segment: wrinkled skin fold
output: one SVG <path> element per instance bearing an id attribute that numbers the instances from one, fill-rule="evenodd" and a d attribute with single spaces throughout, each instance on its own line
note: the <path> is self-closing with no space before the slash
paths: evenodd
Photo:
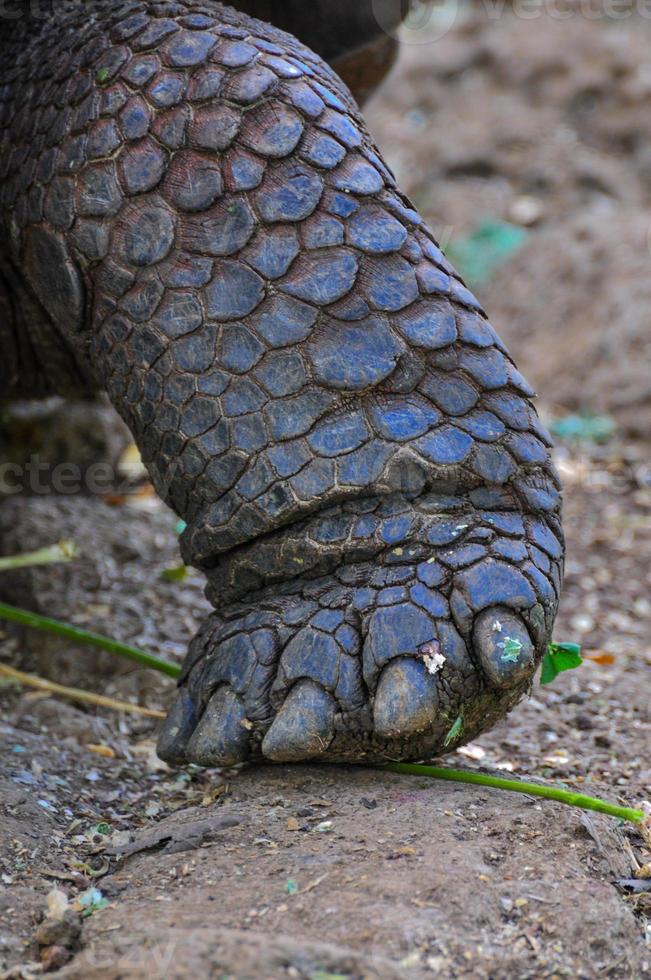
<path id="1" fill-rule="evenodd" d="M 182 538 L 183 559 L 205 570 L 214 611 L 190 646 L 178 694 L 160 734 L 159 753 L 170 761 L 222 766 L 255 758 L 273 761 L 416 759 L 470 739 L 502 717 L 525 692 L 551 635 L 561 584 L 563 554 L 559 485 L 549 454 L 550 441 L 530 401 L 532 393 L 480 308 L 381 159 L 350 92 L 322 59 L 288 34 L 217 3 L 94 0 L 82 6 L 62 1 L 48 20 L 2 27 L 0 329 L 5 354 L 0 375 L 5 395 L 104 388 L 134 435 L 159 495 L 188 523 Z"/>

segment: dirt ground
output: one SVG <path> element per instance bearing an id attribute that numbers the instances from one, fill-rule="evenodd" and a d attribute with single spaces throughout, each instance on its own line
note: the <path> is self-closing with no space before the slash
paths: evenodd
<path id="1" fill-rule="evenodd" d="M 651 95 L 651 18 L 634 13 L 642 7 L 624 3 L 612 17 L 607 3 L 563 0 L 509 6 L 485 0 L 469 7 L 458 0 L 445 0 L 437 18 L 416 17 L 423 29 L 410 32 L 397 69 L 368 108 L 366 118 L 401 182 L 445 245 L 472 233 L 485 221 L 507 222 L 527 231 L 522 249 L 483 283 L 473 285 L 523 371 L 548 402 L 569 408 L 614 412 L 623 428 L 647 439 L 651 423 L 651 332 L 648 327 L 651 302 L 651 145 L 648 132 L 648 108 Z M 432 43 L 427 37 L 448 25 L 450 30 Z"/>
<path id="2" fill-rule="evenodd" d="M 36 937 L 48 893 L 58 887 L 72 903 L 90 902 L 75 953 L 57 976 L 98 980 L 201 978 L 329 980 L 364 978 L 651 978 L 651 893 L 624 885 L 651 857 L 635 827 L 532 798 L 360 768 L 315 766 L 255 768 L 235 773 L 170 769 L 154 757 L 155 723 L 147 718 L 86 709 L 5 683 L 0 686 L 0 978 L 29 978 L 42 970 Z M 613 415 L 618 431 L 607 443 L 559 441 L 556 456 L 565 487 L 568 566 L 556 637 L 579 641 L 592 659 L 533 694 L 493 731 L 446 759 L 446 763 L 560 783 L 633 806 L 651 800 L 651 462 L 645 418 L 651 420 L 648 218 L 651 172 L 648 126 L 651 22 L 639 17 L 525 21 L 508 12 L 490 17 L 485 9 L 458 11 L 450 30 L 433 44 L 409 43 L 383 92 L 369 107 L 370 124 L 403 183 L 436 228 L 455 241 L 488 219 L 526 227 L 524 245 L 477 290 L 522 367 L 542 393 L 540 408 L 550 418 L 581 409 Z M 0 533 L 5 554 L 42 546 L 61 536 L 75 538 L 82 556 L 68 565 L 2 577 L 3 596 L 178 660 L 206 606 L 199 576 L 166 582 L 160 572 L 178 563 L 174 517 L 148 493 L 120 496 L 6 501 L 0 513 Z M 0 640 L 0 662 L 155 708 L 165 707 L 172 682 L 40 634 L 7 632 Z"/>

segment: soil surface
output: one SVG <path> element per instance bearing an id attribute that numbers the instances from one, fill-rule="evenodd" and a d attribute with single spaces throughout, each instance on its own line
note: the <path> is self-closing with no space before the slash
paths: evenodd
<path id="1" fill-rule="evenodd" d="M 639 874 L 651 856 L 636 827 L 533 798 L 356 767 L 282 766 L 231 771 L 168 768 L 154 756 L 155 722 L 146 717 L 76 705 L 0 680 L 0 978 L 27 978 L 58 964 L 61 978 L 109 980 L 195 978 L 334 980 L 361 978 L 651 978 L 651 895 Z M 555 455 L 564 481 L 568 566 L 556 638 L 580 641 L 589 660 L 533 694 L 493 731 L 446 759 L 445 763 L 556 783 L 638 807 L 651 799 L 651 464 L 648 445 L 637 440 L 649 401 L 649 277 L 645 211 L 651 194 L 651 152 L 647 143 L 651 23 L 641 18 L 522 21 L 505 9 L 499 17 L 458 10 L 450 31 L 434 43 L 405 45 L 398 66 L 367 115 L 401 181 L 437 228 L 450 229 L 452 241 L 471 235 L 484 219 L 526 227 L 524 243 L 477 291 L 525 372 L 542 390 L 541 409 L 551 418 L 579 409 L 610 413 L 619 428 L 607 443 L 560 441 Z M 144 486 L 135 493 L 11 499 L 0 511 L 2 550 L 6 555 L 74 537 L 82 557 L 68 564 L 2 576 L 2 596 L 178 660 L 206 609 L 200 576 L 169 582 L 160 574 L 179 563 L 174 517 Z M 59 639 L 8 630 L 0 639 L 0 662 L 151 708 L 165 708 L 172 682 Z M 72 955 L 65 954 L 63 930 L 42 945 L 48 893 L 64 892 L 56 901 L 87 912 Z"/>
<path id="2" fill-rule="evenodd" d="M 448 0 L 429 18 L 420 12 L 402 50 L 398 67 L 365 112 L 371 128 L 399 179 L 446 247 L 475 232 L 485 222 L 504 222 L 526 231 L 522 248 L 486 280 L 471 283 L 526 376 L 549 402 L 568 408 L 615 413 L 621 427 L 647 439 L 651 420 L 651 332 L 648 327 L 651 304 L 651 150 L 648 128 L 648 107 L 651 94 L 651 18 L 635 14 L 635 4 L 621 4 L 615 16 L 608 4 L 573 2 L 504 5 L 487 0 L 470 7 L 457 0 Z"/>

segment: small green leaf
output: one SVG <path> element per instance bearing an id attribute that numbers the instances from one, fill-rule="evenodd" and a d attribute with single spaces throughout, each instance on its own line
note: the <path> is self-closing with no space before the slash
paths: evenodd
<path id="1" fill-rule="evenodd" d="M 459 715 L 446 735 L 444 742 L 444 747 L 447 747 L 461 735 L 464 725 L 463 715 Z"/>
<path id="2" fill-rule="evenodd" d="M 517 662 L 521 650 L 523 645 L 519 639 L 506 636 L 501 646 L 502 646 L 503 652 L 500 659 L 505 662 Z"/>
<path id="3" fill-rule="evenodd" d="M 332 973 L 325 971 L 318 970 L 318 971 L 310 975 L 310 980 L 350 980 L 350 974 Z"/>
<path id="4" fill-rule="evenodd" d="M 100 890 L 94 887 L 92 887 L 78 896 L 77 900 L 82 909 L 81 914 L 83 918 L 89 917 L 95 912 L 107 907 L 109 903 Z"/>
<path id="5" fill-rule="evenodd" d="M 574 643 L 549 643 L 542 664 L 540 681 L 543 685 L 551 683 L 560 673 L 580 666 L 583 661 L 581 655 L 581 645 Z"/>
<path id="6" fill-rule="evenodd" d="M 183 581 L 188 575 L 188 567 L 184 565 L 164 569 L 161 573 L 160 578 L 166 581 L 171 582 Z"/>
<path id="7" fill-rule="evenodd" d="M 109 70 L 106 68 L 101 68 L 96 74 L 96 80 L 98 84 L 104 84 L 108 81 L 109 77 Z"/>
<path id="8" fill-rule="evenodd" d="M 587 412 L 579 414 L 570 414 L 553 421 L 550 426 L 551 433 L 559 438 L 564 439 L 598 443 L 607 441 L 615 435 L 616 425 L 613 419 L 607 416 L 595 415 Z"/>
<path id="9" fill-rule="evenodd" d="M 0 558 L 0 571 L 11 570 L 23 567 L 27 567 L 52 563 L 69 561 L 79 556 L 74 540 L 62 540 L 58 544 L 19 555 Z"/>
<path id="10" fill-rule="evenodd" d="M 111 834 L 111 825 L 107 822 L 102 822 L 90 827 L 88 831 L 86 836 L 92 839 L 96 835 L 107 835 Z"/>
<path id="11" fill-rule="evenodd" d="M 446 251 L 447 255 L 472 288 L 489 282 L 494 273 L 511 259 L 523 246 L 527 237 L 527 231 L 519 226 L 497 220 L 488 220 L 483 222 L 468 236 L 453 240 Z"/>
<path id="12" fill-rule="evenodd" d="M 86 862 L 73 860 L 70 866 L 82 872 L 87 878 L 99 878 L 104 876 L 109 870 L 110 866 L 108 860 L 104 860 L 99 867 L 95 868 Z"/>
<path id="13" fill-rule="evenodd" d="M 297 882 L 293 879 L 289 878 L 286 883 L 285 889 L 288 895 L 294 895 L 298 893 L 299 889 Z"/>

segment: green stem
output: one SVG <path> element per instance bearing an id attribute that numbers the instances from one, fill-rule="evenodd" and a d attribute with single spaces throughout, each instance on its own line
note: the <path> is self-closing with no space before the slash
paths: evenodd
<path id="1" fill-rule="evenodd" d="M 409 763 L 391 762 L 379 767 L 390 771 L 451 781 L 474 784 L 541 797 L 584 809 L 600 812 L 625 820 L 637 823 L 643 822 L 645 818 L 643 811 L 608 803 L 600 799 L 571 791 L 533 783 L 498 777 L 471 771 Z"/>
<path id="2" fill-rule="evenodd" d="M 47 547 L 31 552 L 14 556 L 0 557 L 0 571 L 68 561 L 77 556 L 75 541 L 65 540 L 55 545 Z"/>
<path id="3" fill-rule="evenodd" d="M 180 673 L 180 666 L 105 636 L 26 610 L 0 603 L 0 618 L 105 650 L 135 662 L 144 667 L 151 668 L 176 679 Z"/>
<path id="4" fill-rule="evenodd" d="M 484 786 L 541 797 L 584 809 L 600 812 L 628 821 L 640 823 L 646 819 L 642 811 L 608 803 L 597 798 L 571 791 L 529 782 L 519 781 L 466 770 L 398 762 L 389 762 L 376 768 L 400 773 Z M 0 602 L 0 618 L 99 648 L 176 678 L 180 675 L 180 668 L 175 664 L 112 639 L 54 619 Z"/>

